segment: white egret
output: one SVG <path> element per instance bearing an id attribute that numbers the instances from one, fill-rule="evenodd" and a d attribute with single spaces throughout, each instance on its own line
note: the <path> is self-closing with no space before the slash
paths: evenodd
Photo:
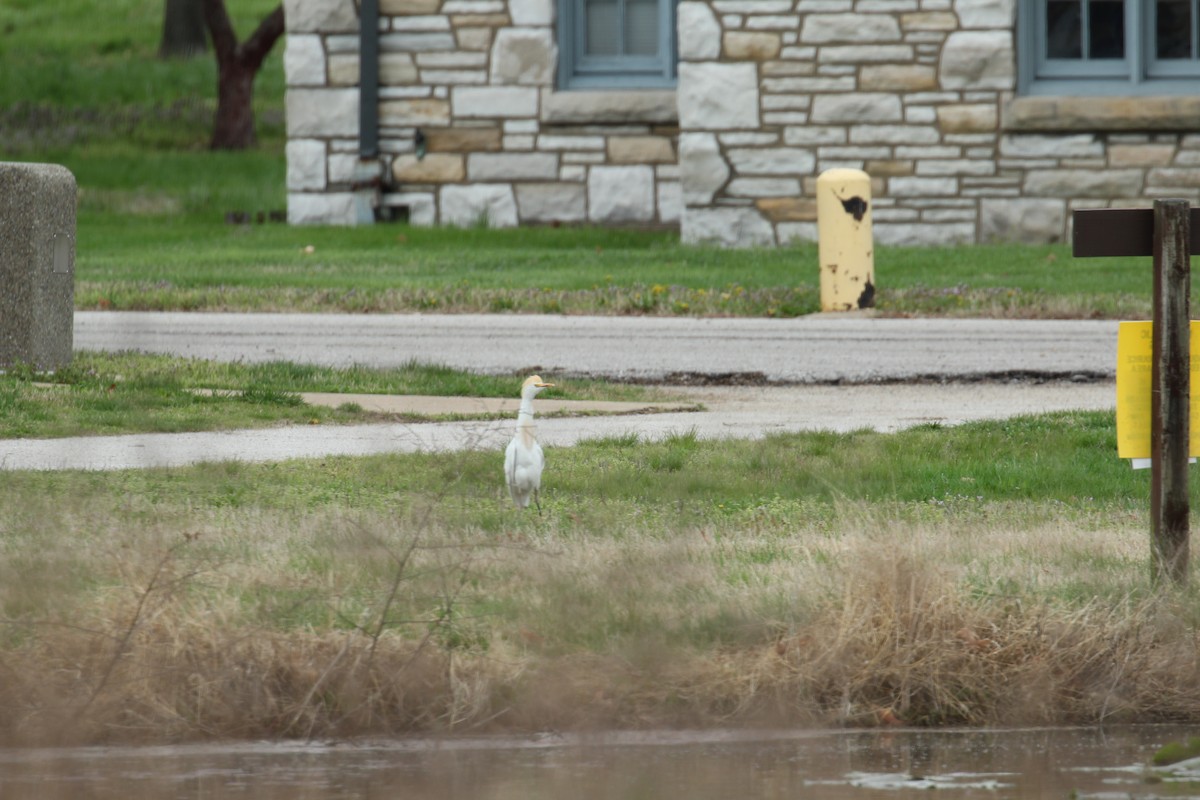
<path id="1" fill-rule="evenodd" d="M 540 376 L 535 375 L 526 379 L 522 386 L 516 433 L 506 450 L 505 463 L 505 474 L 511 497 L 518 508 L 527 508 L 532 499 L 540 514 L 539 492 L 542 472 L 544 467 L 544 453 L 536 440 L 533 421 L 533 400 L 542 390 L 555 385 L 541 381 Z"/>

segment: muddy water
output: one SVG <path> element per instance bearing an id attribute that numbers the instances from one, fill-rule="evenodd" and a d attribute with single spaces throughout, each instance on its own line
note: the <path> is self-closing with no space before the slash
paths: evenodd
<path id="1" fill-rule="evenodd" d="M 688 800 L 806 798 L 825 800 L 928 798 L 934 789 L 938 798 L 1103 798 L 1200 797 L 1200 775 L 1163 781 L 1150 778 L 1145 767 L 1157 747 L 1200 731 L 1166 727 L 1131 727 L 1111 729 L 1031 729 L 992 731 L 890 731 L 610 734 L 590 736 L 541 735 L 527 738 L 492 738 L 305 744 L 273 743 L 144 748 L 96 748 L 53 750 L 0 750 L 0 797 L 4 800 L 129 800 L 254 798 L 258 800 L 317 800 L 387 798 L 410 800 L 635 800 L 684 797 Z"/>

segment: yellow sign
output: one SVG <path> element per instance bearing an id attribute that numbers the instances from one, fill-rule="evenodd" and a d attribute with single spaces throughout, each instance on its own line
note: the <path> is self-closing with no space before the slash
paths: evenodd
<path id="1" fill-rule="evenodd" d="M 1119 323 L 1117 358 L 1117 437 L 1119 458 L 1151 458 L 1151 402 L 1153 365 L 1152 348 L 1152 321 Z M 1196 400 L 1200 392 L 1200 359 L 1192 358 L 1190 365 L 1189 430 L 1189 456 L 1197 456 L 1200 452 L 1200 405 Z M 1190 345 L 1192 354 L 1196 352 L 1200 322 L 1192 320 L 1190 324 Z"/>

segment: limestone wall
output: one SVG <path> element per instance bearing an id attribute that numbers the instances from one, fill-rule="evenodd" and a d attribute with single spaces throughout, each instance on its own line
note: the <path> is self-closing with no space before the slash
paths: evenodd
<path id="1" fill-rule="evenodd" d="M 375 204 L 401 209 L 415 224 L 494 225 L 561 223 L 681 225 L 683 241 L 737 246 L 774 245 L 815 237 L 815 180 L 833 166 L 863 169 L 873 177 L 876 240 L 891 244 L 968 243 L 995 240 L 1060 241 L 1066 237 L 1072 208 L 1147 204 L 1160 195 L 1200 200 L 1200 133 L 1200 97 L 1104 98 L 1016 97 L 1015 0 L 682 0 L 678 7 L 679 82 L 677 91 L 560 91 L 556 89 L 555 0 L 381 0 L 380 158 L 363 163 L 358 156 L 358 13 L 354 0 L 287 0 L 288 221 L 352 224 Z M 424 136 L 425 154 L 417 154 L 416 132 Z"/>
<path id="2" fill-rule="evenodd" d="M 679 7 L 680 75 L 678 92 L 684 240 L 737 246 L 783 244 L 796 239 L 816 239 L 815 178 L 833 166 L 863 169 L 873 178 L 875 239 L 890 244 L 966 243 L 992 240 L 1063 241 L 1072 208 L 1147 204 L 1160 195 L 1200 199 L 1200 136 L 1185 133 L 1200 128 L 1200 106 L 1195 99 L 1017 98 L 1014 49 L 1015 7 L 1013 0 L 684 0 Z"/>
<path id="3" fill-rule="evenodd" d="M 355 0 L 289 0 L 285 3 L 288 142 L 288 218 L 291 223 L 352 223 L 374 177 L 381 187 L 375 202 L 402 209 L 415 224 L 512 226 L 525 223 L 677 224 L 682 206 L 676 161 L 677 117 L 674 92 L 555 92 L 557 50 L 554 38 L 554 0 L 380 0 L 380 157 L 377 163 L 362 163 L 358 157 L 359 39 Z M 423 135 L 425 153 L 417 154 L 416 131 Z"/>

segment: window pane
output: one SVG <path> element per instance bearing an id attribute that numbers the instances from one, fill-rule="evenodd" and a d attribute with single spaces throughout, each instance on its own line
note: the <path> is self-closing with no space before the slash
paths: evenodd
<path id="1" fill-rule="evenodd" d="M 1046 53 L 1049 59 L 1082 59 L 1082 26 L 1081 3 L 1077 0 L 1049 0 L 1047 7 L 1046 28 L 1047 32 Z"/>
<path id="2" fill-rule="evenodd" d="M 585 0 L 586 10 L 586 51 L 588 55 L 605 56 L 621 54 L 620 28 L 620 11 L 617 0 Z"/>
<path id="3" fill-rule="evenodd" d="M 653 56 L 658 52 L 658 0 L 626 0 L 626 54 Z"/>
<path id="4" fill-rule="evenodd" d="M 1161 59 L 1185 59 L 1193 57 L 1191 38 L 1192 27 L 1191 4 L 1188 0 L 1159 0 L 1156 5 L 1156 56 Z"/>
<path id="5" fill-rule="evenodd" d="M 1124 3 L 1120 0 L 1091 0 L 1089 7 L 1089 59 L 1122 59 L 1125 54 L 1125 22 Z"/>

